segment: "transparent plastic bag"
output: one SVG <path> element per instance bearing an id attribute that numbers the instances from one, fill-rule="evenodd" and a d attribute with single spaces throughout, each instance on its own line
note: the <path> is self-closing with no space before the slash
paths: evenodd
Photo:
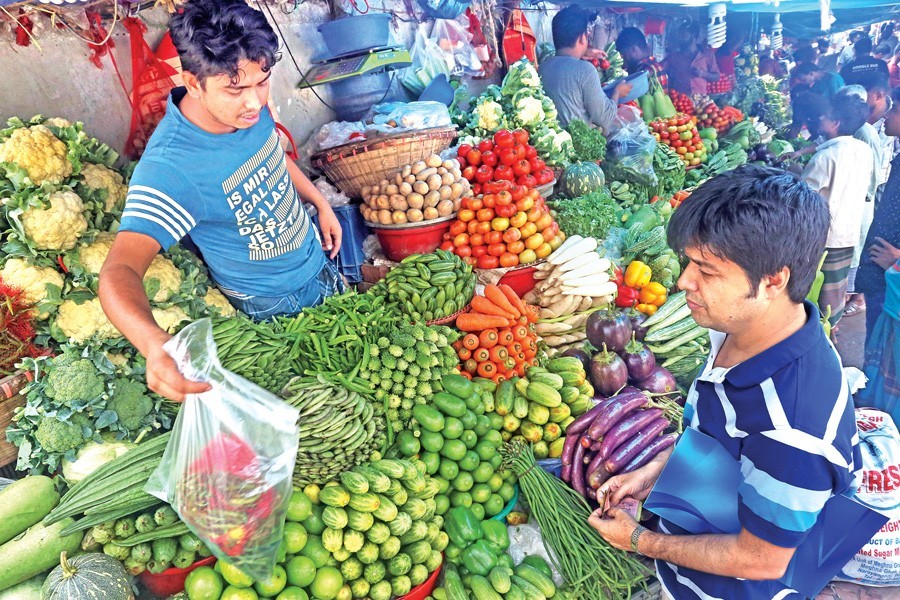
<path id="1" fill-rule="evenodd" d="M 482 63 L 472 45 L 472 34 L 456 20 L 442 19 L 436 19 L 431 36 L 437 43 L 450 65 L 452 75 L 462 76 L 467 75 L 474 76 L 482 74 L 483 70 Z"/>
<path id="2" fill-rule="evenodd" d="M 418 130 L 439 127 L 445 127 L 451 125 L 450 113 L 446 105 L 439 102 L 425 101 L 417 101 L 406 103 L 390 103 L 377 105 L 372 108 L 372 121 L 375 126 L 369 129 L 382 130 L 388 134 L 400 130 Z"/>
<path id="3" fill-rule="evenodd" d="M 430 36 L 427 22 L 419 25 L 411 52 L 412 65 L 404 70 L 401 83 L 417 98 L 429 83 L 439 74 L 443 74 L 449 77 L 452 73 L 446 57 L 437 42 Z"/>
<path id="4" fill-rule="evenodd" d="M 653 167 L 653 160 L 657 142 L 633 107 L 624 107 L 631 110 L 620 110 L 617 119 L 617 130 L 608 139 L 606 160 L 604 162 L 604 170 L 610 178 L 651 187 L 657 186 L 658 180 Z"/>
<path id="5" fill-rule="evenodd" d="M 298 411 L 267 391 L 224 369 L 217 358 L 210 319 L 203 319 L 189 325 L 163 346 L 187 378 L 209 382 L 213 389 L 202 394 L 188 396 L 181 408 L 160 465 L 147 482 L 145 491 L 170 504 L 182 520 L 210 549 L 216 557 L 233 565 L 254 579 L 265 579 L 271 575 L 282 539 L 286 512 L 292 492 L 292 477 L 298 445 Z"/>

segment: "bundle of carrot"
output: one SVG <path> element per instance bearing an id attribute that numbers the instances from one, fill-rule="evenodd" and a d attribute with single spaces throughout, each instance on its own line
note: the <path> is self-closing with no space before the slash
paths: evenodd
<path id="1" fill-rule="evenodd" d="M 455 326 L 466 334 L 453 345 L 461 361 L 460 372 L 468 378 L 481 377 L 498 382 L 517 376 L 524 377 L 526 367 L 533 365 L 537 350 L 537 336 L 533 328 L 538 316 L 538 308 L 523 302 L 509 286 L 488 284 L 483 296 L 475 295 L 471 302 L 471 311 L 460 315 Z"/>

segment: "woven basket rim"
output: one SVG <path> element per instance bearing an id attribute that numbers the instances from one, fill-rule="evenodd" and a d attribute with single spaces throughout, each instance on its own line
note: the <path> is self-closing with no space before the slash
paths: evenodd
<path id="1" fill-rule="evenodd" d="M 406 143 L 421 138 L 444 137 L 450 134 L 456 135 L 457 131 L 456 126 L 447 126 L 399 133 L 371 140 L 362 140 L 334 147 L 312 155 L 310 160 L 315 165 L 330 162 L 354 155 Z"/>
<path id="2" fill-rule="evenodd" d="M 426 321 L 426 325 L 444 325 L 450 323 L 455 322 L 456 318 L 461 315 L 470 311 L 471 307 L 471 302 L 455 313 L 454 313 L 443 318 L 429 321 Z"/>

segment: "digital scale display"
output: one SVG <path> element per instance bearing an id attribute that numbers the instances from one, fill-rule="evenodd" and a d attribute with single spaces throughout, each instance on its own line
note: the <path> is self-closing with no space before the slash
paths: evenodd
<path id="1" fill-rule="evenodd" d="M 411 57 L 408 50 L 404 47 L 393 47 L 368 50 L 361 54 L 343 57 L 338 57 L 319 62 L 314 65 L 297 86 L 301 89 L 308 88 L 364 74 L 378 70 L 397 69 L 411 65 Z"/>

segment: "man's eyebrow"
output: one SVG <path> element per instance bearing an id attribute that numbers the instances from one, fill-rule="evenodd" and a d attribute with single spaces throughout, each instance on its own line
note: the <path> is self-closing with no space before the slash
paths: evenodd
<path id="1" fill-rule="evenodd" d="M 231 81 L 228 86 L 229 88 L 238 89 L 245 89 L 249 87 L 252 87 L 259 84 L 253 84 L 253 86 L 249 85 L 237 85 Z M 272 75 L 270 71 L 264 79 L 260 83 L 267 81 Z"/>

